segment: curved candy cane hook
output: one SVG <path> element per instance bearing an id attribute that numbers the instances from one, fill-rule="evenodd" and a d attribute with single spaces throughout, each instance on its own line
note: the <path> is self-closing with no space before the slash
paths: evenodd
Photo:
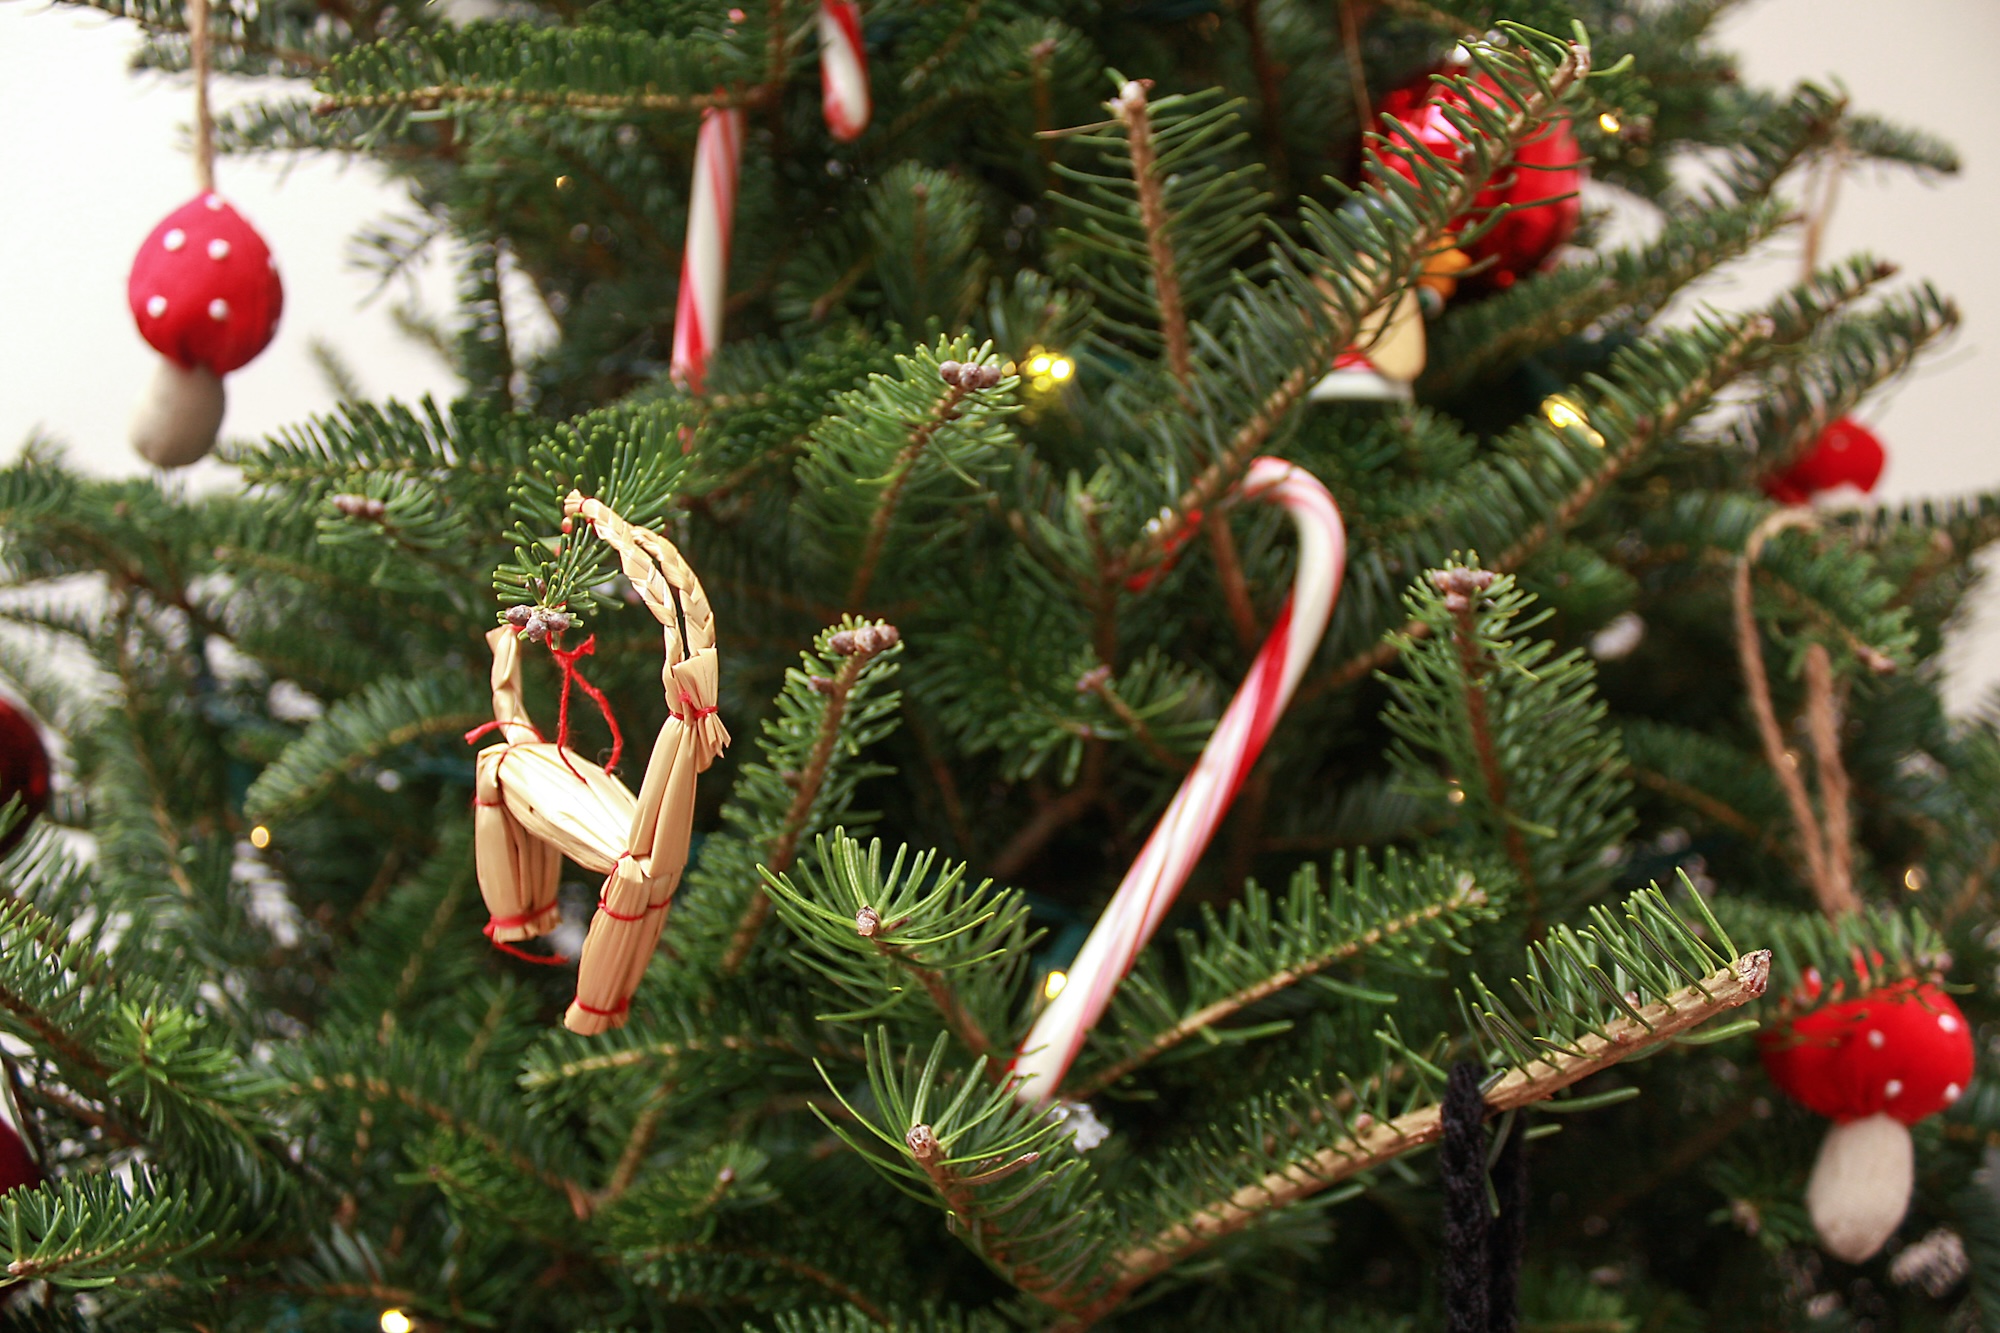
<path id="1" fill-rule="evenodd" d="M 855 0 L 820 0 L 817 22 L 821 55 L 823 116 L 832 136 L 841 141 L 852 141 L 865 130 L 871 115 L 871 102 L 866 54 L 860 26 L 859 6 Z"/>
<path id="2" fill-rule="evenodd" d="M 1253 461 L 1240 488 L 1241 497 L 1279 504 L 1292 514 L 1301 549 L 1293 589 L 1239 691 L 1070 968 L 1066 986 L 1037 1019 L 1013 1065 L 1017 1096 L 1036 1105 L 1053 1101 L 1086 1036 L 1174 901 L 1260 754 L 1324 633 L 1340 588 L 1346 553 L 1344 524 L 1329 491 L 1308 472 L 1282 459 L 1266 457 Z"/>

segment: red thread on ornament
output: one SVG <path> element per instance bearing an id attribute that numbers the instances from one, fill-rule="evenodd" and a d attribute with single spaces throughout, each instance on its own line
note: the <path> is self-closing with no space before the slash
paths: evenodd
<path id="1" fill-rule="evenodd" d="M 506 722 L 495 720 L 483 724 L 464 733 L 464 743 L 471 745 L 486 735 L 499 731 L 510 725 L 527 725 L 538 743 L 542 740 L 538 731 L 529 724 L 517 722 Z"/>
<path id="2" fill-rule="evenodd" d="M 517 928 L 526 925 L 540 917 L 546 915 L 550 908 L 544 908 L 532 913 L 506 917 L 490 917 L 482 932 L 495 948 L 519 960 L 539 965 L 562 966 L 572 961 L 569 957 L 557 954 L 535 954 L 518 948 L 511 942 L 498 940 L 496 936 L 499 930 Z"/>
<path id="3" fill-rule="evenodd" d="M 550 651 L 562 674 L 557 744 L 568 766 L 570 685 L 574 682 L 596 704 L 611 734 L 612 746 L 609 759 L 603 766 L 607 773 L 615 771 L 622 753 L 623 743 L 622 733 L 604 693 L 584 677 L 577 665 L 578 659 L 594 653 L 595 635 L 591 636 L 573 650 L 562 649 L 557 642 L 557 636 L 551 635 L 549 639 Z"/>
<path id="4" fill-rule="evenodd" d="M 589 1014 L 608 1017 L 620 1015 L 628 1011 L 630 1006 L 629 1000 L 621 1000 L 617 1005 L 608 1009 L 595 1007 L 582 1000 L 579 996 L 574 1002 L 576 1007 Z"/>
<path id="5" fill-rule="evenodd" d="M 699 705 L 695 697 L 683 689 L 678 696 L 686 712 L 669 714 L 676 720 L 686 724 L 692 721 L 715 715 L 719 712 L 719 705 Z"/>

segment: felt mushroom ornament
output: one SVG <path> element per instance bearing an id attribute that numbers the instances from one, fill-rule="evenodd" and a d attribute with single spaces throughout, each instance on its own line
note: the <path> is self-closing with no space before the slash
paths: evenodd
<path id="1" fill-rule="evenodd" d="M 141 245 L 128 280 L 128 302 L 140 334 L 163 358 L 133 418 L 132 439 L 136 451 L 163 469 L 188 466 L 208 454 L 217 439 L 226 401 L 220 378 L 250 361 L 272 340 L 283 305 L 283 289 L 271 252 L 261 236 L 214 188 L 214 129 L 208 94 L 210 55 L 208 0 L 188 0 L 187 17 L 195 96 L 194 154 L 198 194 L 161 220 Z"/>
<path id="2" fill-rule="evenodd" d="M 1855 998 L 1809 1009 L 1763 1036 L 1762 1059 L 1773 1082 L 1795 1101 L 1835 1121 L 1821 1145 L 1806 1191 L 1808 1211 L 1825 1249 L 1846 1262 L 1860 1262 L 1876 1254 L 1904 1219 L 1914 1181 L 1914 1152 L 1908 1127 L 1952 1105 L 1969 1084 L 1974 1065 L 1973 1039 L 1963 1014 L 1938 984 L 1909 978 Z M 1821 991 L 1817 972 L 1808 972 L 1798 998 L 1810 1005 Z"/>
<path id="3" fill-rule="evenodd" d="M 140 333 L 162 358 L 133 421 L 133 444 L 141 455 L 162 468 L 184 467 L 204 457 L 215 444 L 226 402 L 221 377 L 247 363 L 267 346 L 275 333 L 283 302 L 282 284 L 270 250 L 256 230 L 221 195 L 207 190 L 163 218 L 141 245 L 128 281 L 128 302 Z"/>

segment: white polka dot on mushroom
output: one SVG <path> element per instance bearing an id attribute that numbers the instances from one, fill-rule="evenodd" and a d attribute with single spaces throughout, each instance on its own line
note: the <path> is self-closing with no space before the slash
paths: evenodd
<path id="1" fill-rule="evenodd" d="M 229 315 L 229 308 L 227 302 L 221 298 L 216 298 L 209 303 L 208 312 L 211 318 L 217 321 L 225 321 Z"/>
<path id="2" fill-rule="evenodd" d="M 1959 1020 L 1951 1014 L 1939 1014 L 1938 1019 L 1938 1027 L 1943 1031 L 1949 1033 L 1958 1031 L 1959 1025 Z"/>
<path id="3" fill-rule="evenodd" d="M 218 211 L 224 206 L 224 202 L 218 194 L 210 193 L 204 199 L 205 206 L 212 211 Z"/>
<path id="4" fill-rule="evenodd" d="M 1884 1086 L 1884 1097 L 1892 1099 L 1900 1095 L 1903 1090 L 1903 1084 L 1901 1080 L 1891 1079 Z"/>
<path id="5" fill-rule="evenodd" d="M 1944 1093 L 1946 1103 L 1956 1102 L 1962 1094 L 1963 1089 L 1957 1083 L 1947 1084 Z"/>
<path id="6" fill-rule="evenodd" d="M 148 299 L 145 307 L 147 314 L 151 317 L 157 318 L 166 312 L 168 304 L 167 299 L 162 295 L 155 294 Z"/>
<path id="7" fill-rule="evenodd" d="M 1866 1039 L 1869 1046 L 1874 1049 L 1882 1049 L 1886 1043 L 1885 1035 L 1879 1030 L 1872 1030 L 1867 1033 Z"/>
<path id="8" fill-rule="evenodd" d="M 207 248 L 208 256 L 213 260 L 219 261 L 224 259 L 230 254 L 230 246 L 228 240 L 217 238 L 210 241 Z"/>
<path id="9" fill-rule="evenodd" d="M 170 230 L 162 237 L 162 243 L 165 249 L 171 252 L 178 252 L 186 244 L 186 235 L 182 229 L 175 228 Z"/>

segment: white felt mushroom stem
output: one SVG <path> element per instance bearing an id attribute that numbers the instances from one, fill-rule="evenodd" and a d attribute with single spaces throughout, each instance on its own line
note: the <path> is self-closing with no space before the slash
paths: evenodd
<path id="1" fill-rule="evenodd" d="M 155 465 L 166 469 L 189 466 L 209 453 L 217 439 L 225 408 L 225 392 L 220 379 L 206 368 L 185 369 L 163 357 L 135 411 L 130 432 L 136 452 Z"/>
<path id="2" fill-rule="evenodd" d="M 1824 1138 L 1805 1193 L 1808 1211 L 1825 1250 L 1848 1263 L 1860 1263 L 1876 1254 L 1900 1225 L 1908 1209 L 1913 1186 L 1914 1160 L 1912 1139 L 1907 1126 L 1889 1116 L 1878 1114 L 1835 1125 Z"/>

